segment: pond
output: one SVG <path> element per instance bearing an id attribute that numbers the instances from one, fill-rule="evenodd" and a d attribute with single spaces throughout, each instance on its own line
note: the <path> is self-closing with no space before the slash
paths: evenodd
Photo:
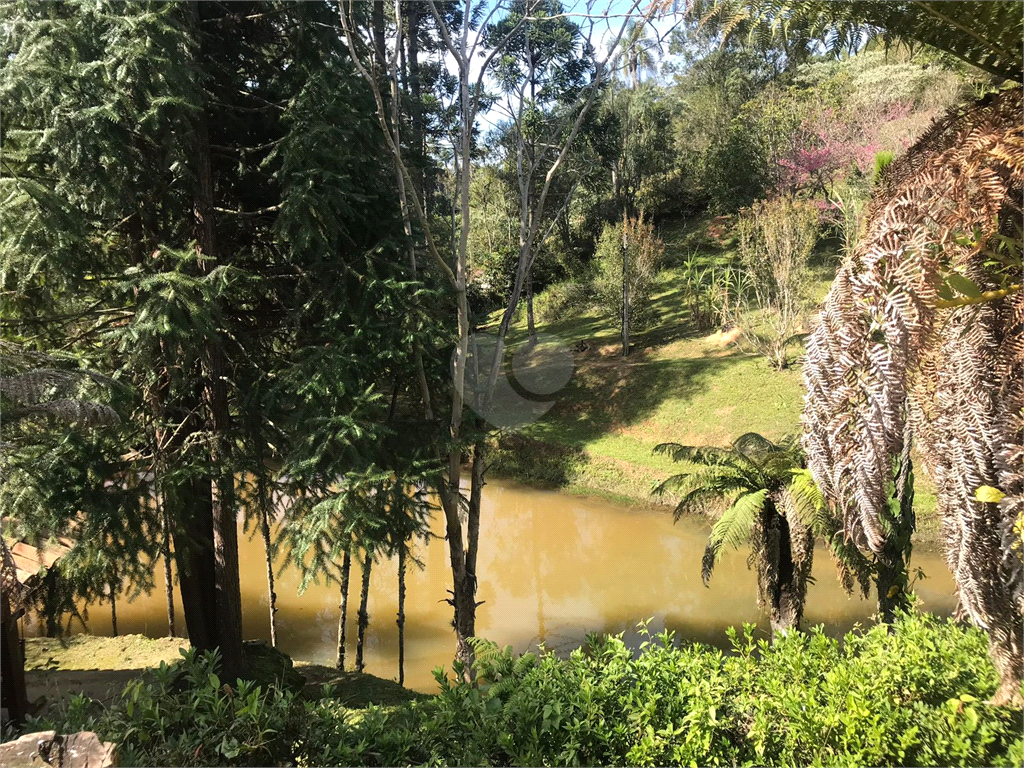
<path id="1" fill-rule="evenodd" d="M 680 637 L 726 646 L 725 628 L 753 621 L 766 628 L 768 620 L 757 609 L 755 577 L 746 567 L 748 551 L 727 552 L 707 589 L 701 582 L 699 568 L 709 526 L 701 521 L 685 519 L 674 524 L 668 508 L 631 506 L 491 480 L 484 491 L 479 560 L 478 634 L 522 652 L 542 643 L 551 650 L 567 651 L 581 644 L 588 632 L 625 633 L 627 642 L 638 644 L 637 622 L 648 620 L 652 632 L 670 628 Z M 430 670 L 440 665 L 449 670 L 454 648 L 450 606 L 445 603 L 450 576 L 443 524 L 438 515 L 433 539 L 416 547 L 421 569 L 411 565 L 407 576 L 406 685 L 424 692 L 437 687 Z M 295 658 L 332 666 L 335 661 L 339 586 L 314 584 L 298 596 L 299 573 L 290 567 L 277 580 L 279 648 Z M 370 621 L 366 644 L 367 672 L 386 678 L 397 678 L 397 573 L 394 561 L 374 565 L 369 600 Z M 844 594 L 827 551 L 817 548 L 804 624 L 823 624 L 830 635 L 842 635 L 858 622 L 869 623 L 875 601 Z M 245 638 L 269 639 L 268 602 L 262 541 L 257 533 L 239 538 Z M 118 631 L 158 637 L 168 633 L 161 567 L 158 563 L 157 589 L 130 602 L 118 601 Z M 948 616 L 955 607 L 952 578 L 940 554 L 917 550 L 912 563 L 928 576 L 914 586 L 923 609 Z M 350 590 L 347 664 L 353 664 L 360 571 L 354 563 Z M 109 606 L 93 605 L 89 612 L 89 630 L 96 635 L 111 633 Z M 176 595 L 176 618 L 180 627 L 185 626 Z"/>

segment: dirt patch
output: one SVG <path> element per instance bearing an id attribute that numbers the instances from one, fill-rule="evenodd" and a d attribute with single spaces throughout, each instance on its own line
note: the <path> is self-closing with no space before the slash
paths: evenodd
<path id="1" fill-rule="evenodd" d="M 734 343 L 742 336 L 742 330 L 738 327 L 734 327 L 727 331 L 719 330 L 703 339 L 704 343 L 710 346 L 720 348 L 725 348 Z"/>

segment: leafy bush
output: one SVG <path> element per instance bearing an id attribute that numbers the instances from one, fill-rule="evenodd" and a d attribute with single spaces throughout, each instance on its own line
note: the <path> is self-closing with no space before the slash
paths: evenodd
<path id="1" fill-rule="evenodd" d="M 535 296 L 534 301 L 535 312 L 539 321 L 548 323 L 582 314 L 589 308 L 594 298 L 591 286 L 582 282 L 570 280 L 552 284 Z"/>
<path id="2" fill-rule="evenodd" d="M 735 318 L 747 341 L 779 371 L 788 366 L 788 346 L 800 337 L 810 303 L 807 288 L 810 277 L 809 262 L 819 235 L 819 212 L 813 205 L 795 199 L 778 198 L 759 202 L 738 218 L 739 251 L 744 269 L 749 279 L 749 299 L 741 304 Z"/>
<path id="3" fill-rule="evenodd" d="M 675 645 L 671 634 L 650 635 L 636 655 L 617 637 L 594 637 L 564 660 L 550 653 L 516 655 L 487 641 L 476 642 L 478 686 L 452 682 L 438 673 L 442 691 L 430 700 L 392 715 L 374 711 L 341 736 L 338 750 L 316 753 L 321 765 L 363 761 L 368 764 L 565 765 L 1019 765 L 1024 754 L 1021 713 L 984 704 L 998 684 L 982 632 L 929 616 L 905 615 L 891 629 L 880 625 L 837 641 L 816 630 L 808 634 L 791 633 L 772 645 L 754 638 L 751 626 L 731 634 L 733 654 L 694 644 Z M 397 734 L 415 722 L 415 739 Z M 352 752 L 353 744 L 370 744 L 365 752 Z"/>
<path id="4" fill-rule="evenodd" d="M 733 323 L 740 299 L 747 291 L 747 280 L 742 270 L 729 263 L 720 264 L 693 253 L 684 261 L 680 270 L 681 281 L 684 288 L 690 322 L 699 330 L 704 331 L 716 328 L 725 328 Z"/>
<path id="5" fill-rule="evenodd" d="M 62 722 L 39 724 L 65 732 L 88 730 L 97 732 L 103 740 L 118 742 L 121 765 L 156 766 L 222 765 L 235 766 L 257 766 L 277 764 L 290 753 L 289 733 L 295 729 L 295 693 L 275 687 L 263 688 L 249 681 L 239 681 L 234 689 L 219 679 L 220 657 L 216 652 L 200 654 L 191 649 L 182 651 L 183 661 L 172 666 L 163 663 L 149 676 L 130 682 L 113 705 L 104 711 L 99 704 L 80 695 L 71 700 Z"/>
<path id="6" fill-rule="evenodd" d="M 732 654 L 696 644 L 676 645 L 670 632 L 647 637 L 636 654 L 619 637 L 592 637 L 566 659 L 547 652 L 518 655 L 487 641 L 476 640 L 476 685 L 452 681 L 438 669 L 439 693 L 427 699 L 389 708 L 347 709 L 329 697 L 311 701 L 242 683 L 232 692 L 216 678 L 217 657 L 190 654 L 182 664 L 184 686 L 176 686 L 174 669 L 161 667 L 153 682 L 133 682 L 118 702 L 104 713 L 78 697 L 59 728 L 96 730 L 104 739 L 120 741 L 123 764 L 168 765 L 409 765 L 1020 765 L 1024 756 L 1021 711 L 986 705 L 998 682 L 982 632 L 927 615 L 902 615 L 891 629 L 878 625 L 836 641 L 817 631 L 784 635 L 773 645 L 754 638 L 752 626 L 731 632 Z"/>
<path id="7" fill-rule="evenodd" d="M 656 275 L 663 259 L 665 248 L 663 241 L 656 235 L 653 225 L 642 216 L 612 225 L 606 225 L 598 242 L 595 258 L 598 273 L 594 283 L 594 290 L 601 306 L 608 315 L 621 320 L 623 303 L 623 230 L 624 226 L 628 261 L 629 327 L 631 332 L 642 330 L 650 325 L 655 316 L 650 301 Z"/>

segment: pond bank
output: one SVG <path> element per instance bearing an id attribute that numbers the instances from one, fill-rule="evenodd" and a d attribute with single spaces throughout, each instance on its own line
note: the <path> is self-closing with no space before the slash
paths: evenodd
<path id="1" fill-rule="evenodd" d="M 62 638 L 27 638 L 25 642 L 26 676 L 29 701 L 38 704 L 37 714 L 54 715 L 64 710 L 72 697 L 80 694 L 108 705 L 114 702 L 126 685 L 164 662 L 170 665 L 182 661 L 181 651 L 190 648 L 188 640 L 180 638 L 148 638 L 137 634 L 108 637 L 81 634 Z M 391 681 L 371 675 L 352 672 L 342 672 L 335 668 L 303 661 L 294 661 L 295 670 L 305 678 L 304 694 L 311 698 L 319 697 L 325 684 L 333 687 L 331 698 L 348 708 L 359 709 L 370 705 L 391 706 L 422 696 Z"/>

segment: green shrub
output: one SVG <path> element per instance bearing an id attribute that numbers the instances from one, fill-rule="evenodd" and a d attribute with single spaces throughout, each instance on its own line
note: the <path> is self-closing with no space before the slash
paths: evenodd
<path id="1" fill-rule="evenodd" d="M 594 299 L 593 291 L 590 285 L 584 282 L 570 280 L 552 284 L 534 297 L 534 306 L 536 317 L 541 322 L 548 323 L 580 315 L 589 309 Z"/>
<path id="2" fill-rule="evenodd" d="M 520 655 L 485 641 L 476 641 L 477 686 L 453 682 L 437 671 L 441 692 L 432 699 L 393 711 L 373 710 L 357 721 L 349 712 L 337 715 L 344 728 L 332 727 L 332 715 L 322 708 L 314 729 L 330 735 L 302 760 L 311 764 L 563 765 L 1020 765 L 1023 756 L 1021 713 L 984 704 L 998 684 L 982 632 L 928 616 L 902 616 L 891 631 L 880 625 L 837 641 L 818 631 L 786 636 L 774 645 L 753 638 L 752 626 L 731 634 L 732 654 L 694 644 L 675 645 L 671 634 L 648 636 L 637 655 L 618 637 L 594 637 L 564 660 L 550 653 Z"/>
<path id="3" fill-rule="evenodd" d="M 61 722 L 39 724 L 65 732 L 88 730 L 97 732 L 103 740 L 119 743 L 120 765 L 155 766 L 185 766 L 196 765 L 257 766 L 279 764 L 291 753 L 289 732 L 294 731 L 297 713 L 295 693 L 275 687 L 263 688 L 249 681 L 240 681 L 233 689 L 219 679 L 220 659 L 216 652 L 200 654 L 193 649 L 182 649 L 183 661 L 170 667 L 164 662 L 148 676 L 129 683 L 115 703 L 108 710 L 82 696 L 72 698 Z"/>
<path id="4" fill-rule="evenodd" d="M 76 698 L 59 729 L 94 729 L 105 739 L 120 742 L 124 764 L 169 765 L 749 765 L 993 765 L 1020 765 L 1024 759 L 1021 711 L 986 705 L 998 684 L 982 631 L 926 615 L 908 614 L 891 626 L 852 632 L 841 641 L 826 637 L 820 629 L 784 636 L 773 645 L 754 638 L 752 626 L 730 631 L 731 654 L 697 644 L 677 645 L 670 633 L 648 634 L 637 654 L 619 637 L 592 637 L 565 659 L 548 652 L 517 655 L 485 640 L 476 641 L 475 686 L 435 671 L 441 690 L 436 696 L 386 708 L 348 709 L 329 696 L 313 701 L 243 683 L 231 692 L 216 678 L 217 657 L 189 655 L 181 665 L 188 686 L 175 686 L 173 668 L 162 667 L 151 682 L 135 682 L 107 712 Z"/>
<path id="5" fill-rule="evenodd" d="M 656 275 L 661 266 L 665 250 L 664 242 L 656 235 L 653 225 L 641 216 L 635 219 L 627 219 L 623 222 L 606 225 L 597 246 L 595 257 L 597 272 L 593 288 L 602 310 L 611 318 L 621 320 L 623 303 L 623 229 L 625 226 L 628 262 L 629 322 L 630 332 L 643 330 L 652 324 L 656 316 L 651 303 Z"/>

